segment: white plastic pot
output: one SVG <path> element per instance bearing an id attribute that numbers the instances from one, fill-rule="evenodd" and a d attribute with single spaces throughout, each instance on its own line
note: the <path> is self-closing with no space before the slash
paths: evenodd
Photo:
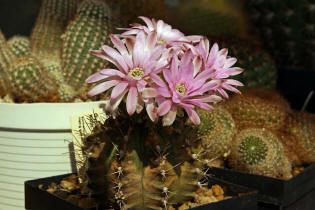
<path id="1" fill-rule="evenodd" d="M 70 117 L 74 115 L 79 115 L 99 109 L 99 105 L 105 102 L 90 102 L 86 103 L 45 103 L 23 104 L 12 104 L 0 103 L 0 210 L 20 210 L 24 209 L 24 181 L 34 179 L 72 172 L 74 169 L 72 165 L 70 156 L 69 143 L 72 139 Z"/>

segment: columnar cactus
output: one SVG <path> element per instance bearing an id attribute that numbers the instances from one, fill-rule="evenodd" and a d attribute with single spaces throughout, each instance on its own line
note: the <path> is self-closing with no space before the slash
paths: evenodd
<path id="1" fill-rule="evenodd" d="M 49 101 L 56 97 L 57 86 L 53 79 L 42 64 L 36 58 L 31 56 L 27 56 L 16 60 L 11 64 L 9 69 L 10 75 L 8 79 L 11 85 L 11 91 L 14 96 L 22 101 L 25 100 L 31 100 L 36 101 L 43 100 L 47 100 Z"/>
<path id="2" fill-rule="evenodd" d="M 41 6 L 36 22 L 30 37 L 31 43 L 31 49 L 33 54 L 40 57 L 44 59 L 53 58 L 59 58 L 61 49 L 62 43 L 61 37 L 68 22 L 68 21 L 72 19 L 76 11 L 77 0 L 43 0 Z"/>
<path id="3" fill-rule="evenodd" d="M 279 94 L 275 91 L 264 89 L 249 89 L 244 91 L 243 91 L 242 95 L 236 95 L 227 102 L 225 107 L 229 110 L 233 117 L 236 122 L 237 127 L 242 128 L 252 127 L 265 128 L 269 129 L 274 130 L 278 129 L 285 124 L 285 120 L 290 109 L 288 102 Z"/>
<path id="4" fill-rule="evenodd" d="M 273 177 L 282 177 L 287 178 L 291 177 L 291 172 L 292 168 L 287 158 L 284 154 L 282 145 L 279 141 L 276 136 L 266 129 L 261 129 L 251 128 L 242 130 L 235 138 L 232 146 L 231 153 L 229 157 L 229 162 L 232 167 L 238 170 L 245 171 L 255 174 L 268 176 Z"/>
<path id="5" fill-rule="evenodd" d="M 7 42 L 11 50 L 17 58 L 18 58 L 29 55 L 30 53 L 30 41 L 28 37 L 16 35 L 9 39 L 8 42 Z"/>
<path id="6" fill-rule="evenodd" d="M 90 50 L 96 49 L 100 49 L 102 45 L 107 44 L 109 40 L 108 36 L 111 32 L 110 11 L 108 7 L 104 2 L 95 0 L 85 0 L 80 5 L 76 17 L 69 23 L 63 36 L 62 55 L 62 61 L 61 65 L 65 78 L 65 82 L 72 86 L 76 90 L 81 89 L 87 77 L 106 66 L 106 62 L 90 54 Z"/>

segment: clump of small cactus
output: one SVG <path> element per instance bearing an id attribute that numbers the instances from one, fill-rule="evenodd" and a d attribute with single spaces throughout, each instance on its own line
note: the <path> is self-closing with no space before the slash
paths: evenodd
<path id="1" fill-rule="evenodd" d="M 89 50 L 100 48 L 108 39 L 108 35 L 112 30 L 110 12 L 107 5 L 104 1 L 92 0 L 85 0 L 81 2 L 74 0 L 42 0 L 41 7 L 34 27 L 30 37 L 15 36 L 7 42 L 1 32 L 0 37 L 1 52 L 0 55 L 0 97 L 9 94 L 14 95 L 14 102 L 39 102 L 37 101 L 69 102 L 73 101 L 77 98 L 86 99 L 86 97 L 83 93 L 88 86 L 85 82 L 86 78 L 97 70 L 107 66 L 107 62 L 91 56 Z M 28 60 L 30 57 L 42 66 L 39 68 L 34 65 L 28 65 L 28 72 L 32 72 L 32 78 L 27 78 L 28 75 L 13 73 L 12 69 L 22 60 Z M 38 81 L 39 78 L 44 81 L 50 81 L 46 83 L 53 86 L 49 88 L 56 91 L 50 91 Z M 16 84 L 16 81 L 26 80 L 34 84 Z M 18 92 L 19 89 L 24 91 Z"/>
<path id="2" fill-rule="evenodd" d="M 226 107 L 232 115 L 236 123 L 238 128 L 257 127 L 264 128 L 274 130 L 278 129 L 284 125 L 287 116 L 290 109 L 288 102 L 279 94 L 275 91 L 266 89 L 249 89 L 244 91 L 243 91 L 242 95 L 237 95 L 231 98 L 226 105 Z"/>
<path id="3" fill-rule="evenodd" d="M 238 133 L 234 140 L 229 158 L 229 164 L 234 168 L 238 170 L 244 171 L 255 174 L 268 176 L 273 177 L 290 177 L 292 168 L 288 160 L 283 151 L 283 147 L 281 143 L 276 136 L 266 129 L 261 129 L 251 128 L 249 129 L 245 129 Z"/>

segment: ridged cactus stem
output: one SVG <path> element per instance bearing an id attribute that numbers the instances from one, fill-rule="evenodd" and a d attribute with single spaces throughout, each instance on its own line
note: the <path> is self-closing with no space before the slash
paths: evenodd
<path id="1" fill-rule="evenodd" d="M 28 37 L 16 35 L 9 39 L 7 43 L 14 54 L 17 58 L 31 54 L 30 53 L 30 41 Z"/>
<path id="2" fill-rule="evenodd" d="M 67 28 L 63 37 L 62 68 L 65 73 L 65 81 L 76 89 L 84 88 L 85 81 L 87 77 L 105 67 L 107 63 L 100 59 L 90 54 L 90 51 L 100 49 L 102 45 L 109 44 L 108 36 L 111 32 L 110 11 L 106 3 L 101 1 L 86 0 L 81 3 L 76 16 L 73 21 L 71 21 Z"/>
<path id="3" fill-rule="evenodd" d="M 34 27 L 30 37 L 31 43 L 32 53 L 43 58 L 52 57 L 56 58 L 60 56 L 61 46 L 61 37 L 68 22 L 75 15 L 77 2 L 76 0 L 42 0 L 41 8 Z"/>

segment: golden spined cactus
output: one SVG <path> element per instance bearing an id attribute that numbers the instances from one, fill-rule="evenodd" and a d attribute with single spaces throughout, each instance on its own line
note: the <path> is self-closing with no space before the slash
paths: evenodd
<path id="1" fill-rule="evenodd" d="M 17 58 L 18 58 L 29 55 L 30 53 L 30 41 L 28 37 L 24 36 L 21 36 L 17 35 L 10 38 L 7 43 L 11 50 Z"/>
<path id="2" fill-rule="evenodd" d="M 282 144 L 279 141 L 276 136 L 266 129 L 261 129 L 252 128 L 248 129 L 245 129 L 238 133 L 233 142 L 231 149 L 231 153 L 229 157 L 229 163 L 232 168 L 238 170 L 255 174 L 279 178 L 290 178 L 292 169 L 290 164 L 287 158 L 284 153 Z"/>
<path id="3" fill-rule="evenodd" d="M 31 43 L 31 50 L 33 54 L 40 57 L 45 59 L 50 58 L 56 58 L 60 57 L 61 45 L 62 42 L 61 37 L 67 24 L 73 17 L 76 11 L 77 4 L 78 0 L 42 0 L 40 9 L 35 25 L 33 29 L 30 37 Z"/>
<path id="4" fill-rule="evenodd" d="M 294 145 L 293 150 L 299 157 L 303 164 L 310 164 L 315 162 L 315 121 L 311 114 L 303 112 L 294 112 L 288 119 L 287 125 L 285 127 L 287 135 L 288 134 L 292 136 L 293 137 L 287 140 L 292 142 L 289 142 Z"/>
<path id="5" fill-rule="evenodd" d="M 295 148 L 296 146 L 296 144 L 295 137 L 290 134 L 290 133 L 283 131 L 283 129 L 280 129 L 275 132 L 278 138 L 281 142 L 283 146 L 285 155 L 286 155 L 293 167 L 294 166 L 298 166 L 302 165 L 302 162 L 299 157 Z"/>
<path id="6" fill-rule="evenodd" d="M 241 95 L 235 95 L 227 102 L 225 106 L 232 115 L 236 123 L 237 127 L 241 129 L 243 128 L 252 127 L 265 128 L 275 130 L 279 128 L 285 124 L 285 120 L 290 109 L 288 102 L 278 93 L 276 91 L 264 89 L 250 89 L 243 91 Z"/>
<path id="7" fill-rule="evenodd" d="M 46 101 L 52 101 L 56 97 L 57 85 L 54 80 L 50 75 L 42 64 L 34 57 L 29 56 L 18 59 L 12 63 L 9 70 L 10 74 L 9 79 L 11 86 L 10 90 L 15 98 L 17 98 L 23 102 L 27 101 L 28 102 L 36 102 L 45 100 Z"/>
<path id="8" fill-rule="evenodd" d="M 195 128 L 197 132 L 199 137 L 201 138 L 201 142 L 202 146 L 206 153 L 206 157 L 210 159 L 214 159 L 222 157 L 229 152 L 231 143 L 236 130 L 234 121 L 231 114 L 222 106 L 215 106 L 215 109 L 210 111 L 201 109 L 197 111 L 201 119 L 200 125 Z"/>
<path id="9" fill-rule="evenodd" d="M 15 58 L 15 57 L 12 51 L 11 51 L 1 30 L 0 31 L 0 97 L 6 95 L 9 88 L 8 89 L 9 84 L 8 79 L 8 69 L 10 64 Z"/>
<path id="10" fill-rule="evenodd" d="M 142 161 L 139 158 L 136 151 L 131 152 L 126 154 L 123 160 L 113 162 L 111 169 L 108 174 L 108 179 L 111 183 L 109 187 L 110 195 L 110 199 L 118 209 L 133 209 L 137 210 L 148 209 L 167 209 L 169 202 L 168 200 L 173 197 L 178 177 L 172 165 L 165 159 L 161 160 L 157 167 L 144 166 Z"/>
<path id="11" fill-rule="evenodd" d="M 102 45 L 109 44 L 109 35 L 111 32 L 110 11 L 105 2 L 93 0 L 86 0 L 81 3 L 76 16 L 67 27 L 64 35 L 63 36 L 62 66 L 63 72 L 64 70 L 65 81 L 76 90 L 83 89 L 87 77 L 103 68 L 107 65 L 107 62 L 90 54 L 90 50 L 100 49 Z"/>

